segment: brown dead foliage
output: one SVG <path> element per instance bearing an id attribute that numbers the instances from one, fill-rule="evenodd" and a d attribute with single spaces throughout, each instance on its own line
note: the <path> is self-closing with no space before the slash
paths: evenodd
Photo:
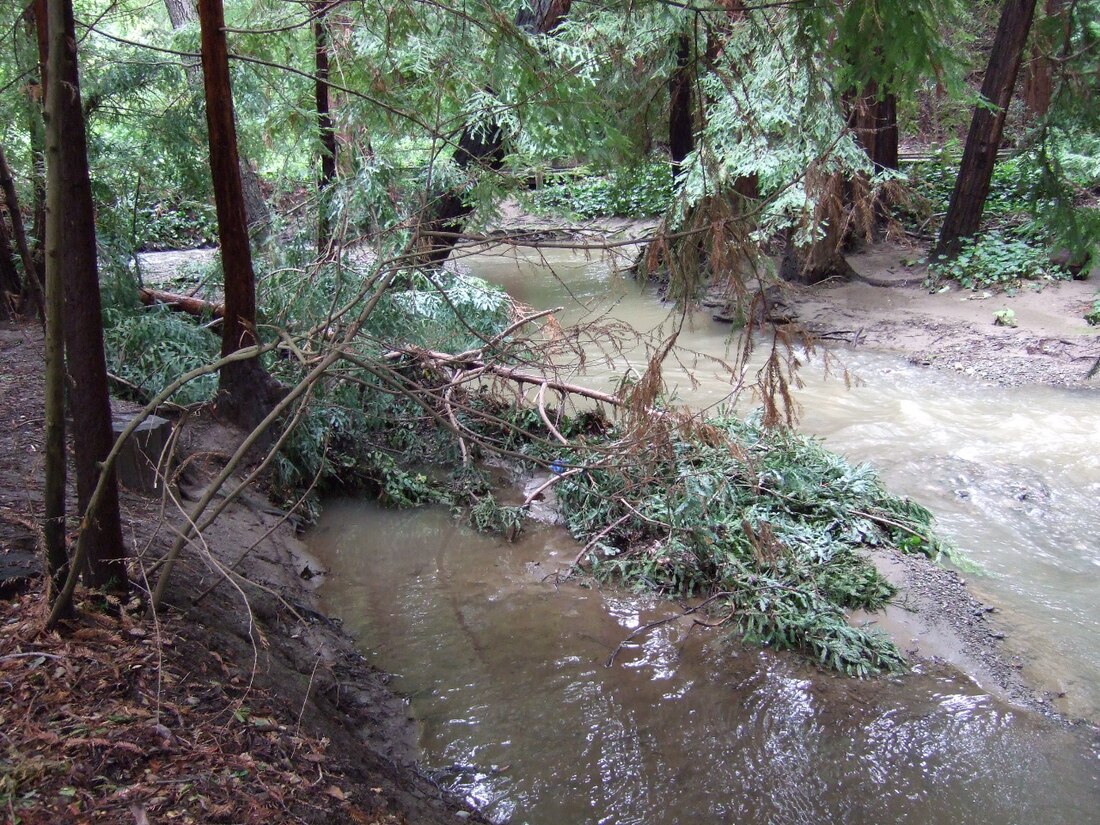
<path id="1" fill-rule="evenodd" d="M 114 616 L 82 604 L 79 620 L 56 633 L 44 633 L 44 597 L 40 583 L 30 592 L 0 607 L 0 819 L 14 823 L 288 823 L 400 823 L 406 821 L 383 811 L 372 789 L 356 785 L 331 766 L 326 742 L 297 731 L 293 711 L 249 682 L 249 676 L 187 636 L 188 626 L 175 618 L 156 624 L 133 619 L 122 609 Z"/>

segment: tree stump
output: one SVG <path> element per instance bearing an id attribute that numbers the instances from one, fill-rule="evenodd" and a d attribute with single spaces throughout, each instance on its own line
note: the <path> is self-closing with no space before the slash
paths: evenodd
<path id="1" fill-rule="evenodd" d="M 124 443 L 115 463 L 118 482 L 127 489 L 148 493 L 159 493 L 162 489 L 162 478 L 158 475 L 157 468 L 171 430 L 171 421 L 157 416 L 148 416 L 137 428 Z M 113 432 L 116 440 L 133 419 L 133 415 L 117 414 L 113 418 Z"/>

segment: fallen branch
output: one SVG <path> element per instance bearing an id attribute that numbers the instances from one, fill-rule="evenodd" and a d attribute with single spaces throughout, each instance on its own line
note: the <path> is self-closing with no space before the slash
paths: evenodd
<path id="1" fill-rule="evenodd" d="M 458 370 L 477 370 L 523 384 L 542 386 L 565 394 L 578 396 L 616 407 L 623 406 L 623 400 L 612 394 L 526 372 L 506 366 L 485 361 L 479 357 L 469 356 L 465 354 L 453 355 L 447 353 L 417 348 L 407 350 L 391 351 L 385 355 L 385 360 L 394 360 L 405 356 L 409 356 Z"/>
<path id="2" fill-rule="evenodd" d="M 223 317 L 224 309 L 223 304 L 217 304 L 198 298 L 150 288 L 140 288 L 139 293 L 139 298 L 144 305 L 151 306 L 158 304 L 166 305 L 171 309 L 202 318 L 209 317 L 219 319 Z"/>

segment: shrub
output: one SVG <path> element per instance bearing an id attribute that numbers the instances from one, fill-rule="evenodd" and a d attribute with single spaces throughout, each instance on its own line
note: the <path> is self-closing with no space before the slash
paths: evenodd
<path id="1" fill-rule="evenodd" d="M 659 161 L 616 170 L 605 175 L 591 176 L 562 176 L 550 180 L 535 193 L 534 206 L 538 211 L 590 218 L 599 217 L 651 217 L 664 214 L 672 203 L 673 185 L 670 167 L 666 161 Z"/>
<path id="2" fill-rule="evenodd" d="M 957 256 L 951 260 L 933 263 L 929 269 L 933 282 L 942 279 L 954 280 L 966 289 L 975 289 L 1011 286 L 1021 281 L 1047 281 L 1066 280 L 1071 277 L 1068 271 L 1053 263 L 1047 250 L 1024 239 L 993 231 L 965 242 Z"/>

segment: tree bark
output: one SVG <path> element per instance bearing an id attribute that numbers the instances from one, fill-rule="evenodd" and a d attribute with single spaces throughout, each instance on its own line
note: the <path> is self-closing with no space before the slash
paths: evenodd
<path id="1" fill-rule="evenodd" d="M 32 255 L 35 265 L 36 285 L 25 283 L 29 295 L 34 295 L 31 289 L 36 287 L 39 294 L 44 293 L 45 265 L 45 240 L 46 208 L 44 112 L 48 82 L 48 45 L 46 0 L 33 0 L 26 10 L 24 19 L 29 33 L 34 39 L 39 61 L 39 78 L 36 96 L 34 84 L 28 84 L 28 129 L 32 170 L 33 201 L 32 208 L 32 233 L 35 240 Z"/>
<path id="2" fill-rule="evenodd" d="M 331 243 L 328 190 L 336 178 L 337 160 L 337 148 L 336 135 L 330 110 L 331 104 L 328 81 L 330 68 L 329 63 L 329 44 L 326 18 L 330 0 L 310 3 L 314 40 L 315 68 L 315 100 L 321 152 L 318 185 L 318 221 L 317 246 L 319 254 L 325 254 Z"/>
<path id="3" fill-rule="evenodd" d="M 695 74 L 692 58 L 692 40 L 687 34 L 681 33 L 677 39 L 676 68 L 669 80 L 669 143 L 672 168 L 674 179 L 680 175 L 682 162 L 694 148 L 693 90 Z"/>
<path id="4" fill-rule="evenodd" d="M 896 97 L 892 93 L 880 91 L 876 84 L 872 83 L 867 85 L 858 97 L 849 98 L 850 112 L 848 121 L 857 141 L 864 150 L 877 171 L 898 169 L 899 163 L 897 111 Z"/>
<path id="5" fill-rule="evenodd" d="M 847 94 L 843 97 L 848 108 L 848 125 L 873 166 L 876 173 L 886 170 L 897 170 L 899 165 L 897 111 L 896 96 L 881 89 L 872 81 L 865 86 L 860 94 Z M 855 231 L 849 232 L 848 242 L 858 244 L 862 236 L 867 239 L 877 229 L 885 225 L 889 218 L 889 205 L 880 193 L 869 203 L 870 182 L 865 175 L 859 174 L 849 183 L 847 195 L 852 211 L 858 214 Z"/>
<path id="6" fill-rule="evenodd" d="M 56 317 L 58 284 L 64 283 L 64 334 L 74 446 L 78 504 L 82 515 L 81 529 L 88 546 L 84 575 L 87 585 L 124 594 L 128 588 L 116 482 L 112 472 L 108 477 L 108 492 L 96 513 L 86 512 L 100 474 L 99 466 L 114 444 L 104 351 L 93 200 L 87 160 L 87 142 L 80 97 L 75 30 L 71 0 L 49 0 L 49 89 L 47 95 L 47 278 L 54 288 L 50 303 Z M 50 383 L 51 399 L 58 388 Z M 48 515 L 47 525 L 57 525 Z"/>
<path id="7" fill-rule="evenodd" d="M 6 222 L 3 217 L 3 213 L 0 213 L 0 319 L 8 319 L 12 317 L 15 311 L 15 301 L 21 293 L 20 279 L 14 260 L 14 254 Z"/>
<path id="8" fill-rule="evenodd" d="M 0 189 L 3 193 L 11 223 L 12 235 L 24 267 L 25 279 L 24 289 L 31 295 L 42 318 L 45 319 L 45 307 L 42 286 L 38 276 L 38 268 L 28 244 L 17 194 L 11 170 L 2 147 L 0 145 Z"/>
<path id="9" fill-rule="evenodd" d="M 1031 59 L 1026 66 L 1024 86 L 1022 95 L 1024 104 L 1030 114 L 1035 117 L 1042 117 L 1047 114 L 1053 97 L 1053 74 L 1054 62 L 1051 56 L 1055 46 L 1055 39 L 1051 30 L 1044 26 L 1042 31 L 1034 39 L 1031 51 Z M 1070 31 L 1070 22 L 1066 7 L 1066 0 L 1046 0 L 1044 14 L 1048 22 L 1059 18 L 1063 23 L 1062 44 L 1069 43 Z"/>
<path id="10" fill-rule="evenodd" d="M 978 231 L 989 190 L 1009 104 L 1016 81 L 1035 10 L 1036 0 L 1006 0 L 995 37 L 982 89 L 983 103 L 976 107 L 970 127 L 959 172 L 934 255 L 938 258 L 951 258 L 957 255 L 964 239 L 971 237 Z"/>
<path id="11" fill-rule="evenodd" d="M 264 196 L 261 181 L 247 158 L 240 157 L 238 148 L 238 166 L 248 225 L 252 227 L 266 226 L 271 221 L 271 213 Z M 195 0 L 164 0 L 166 8 L 173 30 L 177 31 L 197 19 Z M 184 62 L 184 69 L 188 80 L 195 89 L 203 89 L 202 66 L 192 62 Z"/>
<path id="12" fill-rule="evenodd" d="M 199 318 L 220 319 L 224 316 L 224 309 L 222 305 L 191 296 L 187 296 L 150 288 L 141 288 L 138 292 L 139 299 L 145 306 L 153 306 L 157 304 L 163 304 L 170 308 Z"/>
<path id="13" fill-rule="evenodd" d="M 417 225 L 415 244 L 423 250 L 419 260 L 420 265 L 440 265 L 449 256 L 473 208 L 466 200 L 460 187 L 444 192 L 427 205 Z M 502 130 L 498 127 L 487 129 L 467 125 L 461 133 L 453 158 L 455 163 L 462 172 L 467 173 L 478 167 L 495 172 L 502 168 L 505 155 Z M 515 18 L 516 27 L 531 34 L 551 34 L 569 12 L 572 0 L 531 0 L 531 4 L 518 11 Z"/>
<path id="14" fill-rule="evenodd" d="M 211 167 L 215 197 L 224 282 L 224 312 L 221 353 L 223 357 L 257 343 L 255 283 L 244 198 L 242 191 L 222 0 L 199 0 L 201 47 Z M 220 416 L 250 430 L 264 418 L 271 407 L 271 381 L 256 358 L 227 364 L 220 372 L 217 409 Z"/>

